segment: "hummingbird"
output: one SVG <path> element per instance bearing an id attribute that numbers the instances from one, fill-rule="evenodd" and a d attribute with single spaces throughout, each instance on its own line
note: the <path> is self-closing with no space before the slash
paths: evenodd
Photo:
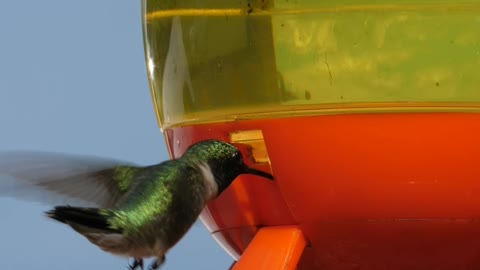
<path id="1" fill-rule="evenodd" d="M 58 153 L 13 151 L 0 154 L 0 174 L 10 175 L 13 179 L 0 182 L 0 195 L 12 196 L 42 202 L 51 202 L 61 204 L 46 212 L 48 217 L 68 225 L 102 250 L 115 255 L 133 258 L 133 262 L 128 267 L 132 270 L 144 267 L 143 259 L 152 257 L 156 258 L 148 269 L 155 270 L 164 264 L 167 252 L 186 234 L 208 202 L 217 198 L 240 174 L 251 174 L 273 181 L 273 176 L 269 173 L 249 167 L 245 162 L 239 149 L 231 144 L 217 140 L 207 140 L 191 145 L 180 158 L 165 161 L 161 163 L 142 167 L 118 160 Z M 66 201 L 75 202 L 77 206 L 65 205 Z"/>

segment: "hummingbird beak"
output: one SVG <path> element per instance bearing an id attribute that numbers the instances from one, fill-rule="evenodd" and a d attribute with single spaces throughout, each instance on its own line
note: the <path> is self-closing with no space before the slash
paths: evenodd
<path id="1" fill-rule="evenodd" d="M 244 174 L 250 174 L 255 175 L 272 180 L 274 179 L 272 175 L 263 171 L 258 170 L 253 168 L 251 168 L 245 165 L 245 169 L 243 173 Z"/>

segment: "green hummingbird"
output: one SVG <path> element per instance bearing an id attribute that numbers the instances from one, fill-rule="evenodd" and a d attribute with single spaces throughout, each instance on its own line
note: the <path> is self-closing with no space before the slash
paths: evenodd
<path id="1" fill-rule="evenodd" d="M 143 167 L 120 161 L 67 154 L 38 152 L 8 152 L 0 154 L 0 173 L 12 176 L 12 180 L 6 180 L 0 186 L 2 195 L 45 202 L 63 203 L 46 212 L 48 217 L 66 224 L 103 250 L 112 254 L 133 258 L 133 263 L 129 265 L 129 269 L 143 268 L 143 258 L 156 257 L 148 269 L 157 270 L 165 261 L 165 255 L 185 234 L 194 223 L 207 203 L 216 198 L 241 174 L 250 174 L 273 180 L 273 175 L 247 166 L 238 148 L 228 143 L 216 140 L 205 140 L 197 143 L 189 147 L 182 157 L 157 164 Z M 75 201 L 79 206 L 65 205 L 66 201 Z"/>

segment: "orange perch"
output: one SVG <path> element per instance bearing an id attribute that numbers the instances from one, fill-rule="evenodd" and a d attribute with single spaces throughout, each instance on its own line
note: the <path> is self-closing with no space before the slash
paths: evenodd
<path id="1" fill-rule="evenodd" d="M 297 264 L 301 256 L 306 245 L 306 241 L 300 229 L 294 226 L 288 227 L 267 227 L 260 229 L 253 240 L 247 248 L 241 258 L 232 269 L 235 270 L 248 270 L 252 269 L 261 270 L 270 270 L 274 269 L 289 270 L 293 270 L 297 268 Z"/>

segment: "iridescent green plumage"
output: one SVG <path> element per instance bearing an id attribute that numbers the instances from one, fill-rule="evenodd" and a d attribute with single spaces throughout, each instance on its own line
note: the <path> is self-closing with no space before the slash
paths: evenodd
<path id="1" fill-rule="evenodd" d="M 119 210 L 115 211 L 110 220 L 111 227 L 115 229 L 122 228 L 125 235 L 130 235 L 143 230 L 154 221 L 156 217 L 166 214 L 169 208 L 171 208 L 174 201 L 173 195 L 175 191 L 175 185 L 179 184 L 177 179 L 184 178 L 192 181 L 191 176 L 181 175 L 185 174 L 185 170 L 191 170 L 191 168 L 186 168 L 186 164 L 178 164 L 183 161 L 168 161 L 159 165 L 148 167 L 139 175 L 140 179 L 149 179 L 145 181 L 138 181 L 131 192 L 136 196 L 131 196 L 117 206 Z"/>
<path id="2" fill-rule="evenodd" d="M 128 166 L 119 166 L 112 169 L 112 178 L 117 185 L 118 189 L 123 192 L 127 191 L 131 186 L 131 185 L 135 179 L 135 177 L 140 170 L 140 168 Z"/>

